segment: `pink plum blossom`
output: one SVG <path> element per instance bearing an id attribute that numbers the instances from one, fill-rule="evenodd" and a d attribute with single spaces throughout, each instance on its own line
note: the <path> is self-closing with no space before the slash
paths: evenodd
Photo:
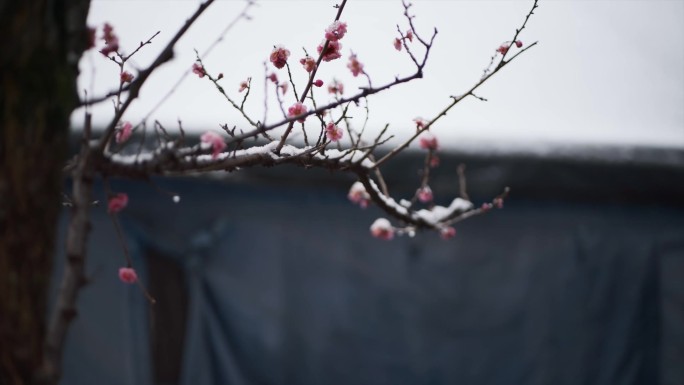
<path id="1" fill-rule="evenodd" d="M 108 211 L 110 214 L 117 213 L 124 209 L 128 203 L 128 197 L 126 193 L 118 193 L 108 199 Z"/>
<path id="2" fill-rule="evenodd" d="M 494 206 L 499 209 L 502 209 L 504 206 L 504 202 L 502 198 L 498 197 L 493 200 L 493 202 Z"/>
<path id="3" fill-rule="evenodd" d="M 342 56 L 340 51 L 342 46 L 338 41 L 334 40 L 332 41 L 328 41 L 327 47 L 324 53 L 322 48 L 326 45 L 324 40 L 317 48 L 317 52 L 322 55 L 322 60 L 328 62 L 339 58 Z"/>
<path id="4" fill-rule="evenodd" d="M 335 79 L 334 78 L 332 82 L 328 87 L 328 92 L 331 94 L 338 94 L 342 95 L 344 92 L 344 84 Z"/>
<path id="5" fill-rule="evenodd" d="M 110 54 L 113 53 L 117 52 L 119 47 L 117 42 L 116 44 L 109 44 L 105 45 L 105 47 L 100 50 L 100 54 L 101 53 L 105 56 L 109 57 Z"/>
<path id="6" fill-rule="evenodd" d="M 136 283 L 138 279 L 136 271 L 133 268 L 129 267 L 121 267 L 119 270 L 118 275 L 120 280 L 125 283 L 130 284 Z"/>
<path id="7" fill-rule="evenodd" d="M 498 47 L 496 51 L 503 55 L 505 55 L 509 49 L 510 47 L 511 46 L 507 43 L 504 43 Z"/>
<path id="8" fill-rule="evenodd" d="M 347 196 L 350 201 L 359 205 L 360 207 L 365 209 L 368 205 L 370 201 L 370 196 L 367 192 L 364 186 L 361 182 L 357 181 L 351 187 L 349 191 Z"/>
<path id="9" fill-rule="evenodd" d="M 203 78 L 206 74 L 206 73 L 202 65 L 196 62 L 196 63 L 193 64 L 192 68 L 192 72 L 198 75 L 198 77 Z"/>
<path id="10" fill-rule="evenodd" d="M 130 72 L 124 71 L 120 73 L 120 79 L 121 83 L 131 83 L 134 78 L 134 77 Z"/>
<path id="11" fill-rule="evenodd" d="M 422 149 L 433 150 L 437 150 L 439 146 L 438 141 L 436 137 L 428 133 L 426 133 L 421 136 L 419 140 L 419 144 Z"/>
<path id="12" fill-rule="evenodd" d="M 113 27 L 109 23 L 105 23 L 103 27 L 103 39 L 105 42 L 105 47 L 100 51 L 103 55 L 108 56 L 112 53 L 118 52 L 119 46 L 119 41 L 117 36 L 113 33 Z"/>
<path id="13" fill-rule="evenodd" d="M 411 42 L 413 41 L 413 37 L 414 37 L 412 30 L 408 30 L 406 33 L 405 37 Z"/>
<path id="14" fill-rule="evenodd" d="M 395 38 L 393 42 L 394 47 L 397 51 L 401 51 L 402 47 L 402 43 L 400 38 Z"/>
<path id="15" fill-rule="evenodd" d="M 239 87 L 238 92 L 242 92 L 243 91 L 249 87 L 249 81 L 247 80 L 243 80 L 245 81 L 241 81 Z"/>
<path id="16" fill-rule="evenodd" d="M 319 87 L 319 88 L 323 86 L 324 83 L 323 82 L 321 79 L 318 79 L 312 83 L 314 86 Z"/>
<path id="17" fill-rule="evenodd" d="M 352 54 L 351 56 L 350 54 L 349 62 L 347 66 L 351 71 L 353 76 L 356 77 L 360 74 L 364 73 L 363 68 L 364 67 L 362 63 L 358 61 L 356 54 Z"/>
<path id="18" fill-rule="evenodd" d="M 289 85 L 287 84 L 289 83 L 283 83 L 278 86 L 280 88 L 282 95 L 285 95 L 287 93 Z"/>
<path id="19" fill-rule="evenodd" d="M 445 240 L 447 240 L 453 238 L 456 234 L 456 230 L 454 227 L 448 226 L 450 227 L 445 227 L 440 230 L 440 237 Z"/>
<path id="20" fill-rule="evenodd" d="M 347 23 L 336 20 L 325 30 L 325 39 L 332 41 L 337 41 L 344 37 L 344 36 L 347 31 Z"/>
<path id="21" fill-rule="evenodd" d="M 271 73 L 267 78 L 272 82 L 274 83 L 278 83 L 278 79 L 276 74 L 275 73 Z"/>
<path id="22" fill-rule="evenodd" d="M 418 190 L 417 195 L 418 198 L 420 202 L 426 203 L 431 202 L 433 199 L 433 195 L 432 191 L 430 187 L 426 185 L 426 186 L 422 187 Z"/>
<path id="23" fill-rule="evenodd" d="M 270 60 L 276 68 L 280 69 L 284 67 L 291 52 L 282 46 L 276 46 L 273 50 L 270 55 Z"/>
<path id="24" fill-rule="evenodd" d="M 385 240 L 389 240 L 393 239 L 395 231 L 391 224 L 387 219 L 383 218 L 377 218 L 373 223 L 370 228 L 371 233 L 374 237 Z"/>
<path id="25" fill-rule="evenodd" d="M 439 166 L 440 162 L 440 160 L 438 156 L 434 154 L 433 153 L 430 159 L 429 164 L 429 165 L 431 168 L 435 168 Z"/>
<path id="26" fill-rule="evenodd" d="M 312 57 L 307 55 L 307 56 L 301 59 L 300 60 L 300 64 L 304 67 L 305 71 L 309 73 L 313 71 L 316 67 L 316 60 Z"/>
<path id="27" fill-rule="evenodd" d="M 480 208 L 483 212 L 486 212 L 492 209 L 493 207 L 494 206 L 490 203 L 483 203 Z"/>
<path id="28" fill-rule="evenodd" d="M 413 121 L 415 122 L 417 130 L 418 130 L 422 129 L 426 127 L 428 123 L 425 119 L 418 117 L 416 118 L 414 118 Z"/>
<path id="29" fill-rule="evenodd" d="M 523 45 L 522 41 L 521 40 L 517 40 L 516 39 L 515 44 L 517 48 L 521 48 Z"/>
<path id="30" fill-rule="evenodd" d="M 305 114 L 307 111 L 307 107 L 303 104 L 301 102 L 297 102 L 288 108 L 288 117 L 293 118 L 291 117 L 296 117 Z M 305 121 L 306 117 L 304 117 L 296 120 L 299 122 L 303 122 L 302 123 Z"/>
<path id="31" fill-rule="evenodd" d="M 127 141 L 130 137 L 132 134 L 132 124 L 129 122 L 124 122 L 121 128 L 118 129 L 116 133 L 115 138 L 116 143 L 123 143 Z"/>
<path id="32" fill-rule="evenodd" d="M 220 135 L 216 133 L 211 131 L 207 131 L 200 137 L 201 143 L 209 144 L 212 149 L 212 159 L 216 159 L 221 152 L 226 148 L 226 144 L 224 140 Z"/>
<path id="33" fill-rule="evenodd" d="M 108 44 L 109 44 L 119 39 L 116 36 L 113 32 L 113 28 L 110 23 L 105 23 L 103 26 L 103 39 L 107 45 Z"/>
<path id="34" fill-rule="evenodd" d="M 335 142 L 339 141 L 342 137 L 343 136 L 343 132 L 341 128 L 337 127 L 333 122 L 329 122 L 326 127 L 325 129 L 326 133 L 326 136 L 330 141 Z"/>

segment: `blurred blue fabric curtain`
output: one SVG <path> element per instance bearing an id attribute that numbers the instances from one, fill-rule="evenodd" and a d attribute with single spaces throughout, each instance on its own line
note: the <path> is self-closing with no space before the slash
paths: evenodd
<path id="1" fill-rule="evenodd" d="M 180 194 L 183 200 L 176 206 L 145 186 L 125 185 L 132 202 L 122 216 L 128 241 L 141 274 L 145 278 L 145 250 L 152 248 L 178 263 L 185 272 L 189 301 L 180 384 L 273 384 L 480 384 L 484 385 L 585 384 L 675 384 L 684 374 L 663 356 L 664 339 L 683 337 L 674 304 L 681 299 L 684 259 L 684 210 L 645 205 L 609 205 L 511 200 L 504 209 L 459 225 L 457 238 L 446 242 L 431 234 L 385 242 L 369 237 L 368 226 L 379 212 L 352 207 L 337 189 L 274 188 L 181 180 L 167 182 L 166 188 Z M 79 304 L 81 312 L 70 333 L 65 366 L 65 384 L 153 384 L 149 340 L 150 307 L 136 287 L 119 283 L 115 271 L 123 262 L 120 248 L 103 209 L 96 212 L 88 270 L 93 272 L 93 284 L 83 291 Z M 669 269 L 667 283 L 662 281 L 664 265 Z"/>

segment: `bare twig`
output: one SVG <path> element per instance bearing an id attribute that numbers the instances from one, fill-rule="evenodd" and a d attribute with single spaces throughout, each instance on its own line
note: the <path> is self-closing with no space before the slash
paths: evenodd
<path id="1" fill-rule="evenodd" d="M 245 7 L 242 10 L 235 18 L 231 20 L 212 43 L 200 56 L 200 58 L 205 59 L 213 50 L 225 37 L 228 32 L 237 24 L 237 22 L 243 19 L 250 20 L 250 17 L 247 12 L 251 7 L 255 5 L 255 1 L 251 0 L 247 0 Z M 144 117 L 142 120 L 144 121 L 150 118 L 175 92 L 180 85 L 187 77 L 191 72 L 190 68 L 182 74 L 169 90 L 154 106 Z"/>

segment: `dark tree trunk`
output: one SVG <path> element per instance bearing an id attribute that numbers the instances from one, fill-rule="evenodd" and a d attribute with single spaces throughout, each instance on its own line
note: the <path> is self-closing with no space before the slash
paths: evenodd
<path id="1" fill-rule="evenodd" d="M 56 232 L 63 182 L 62 169 L 67 151 L 69 117 L 77 102 L 76 86 L 77 62 L 87 44 L 86 17 L 90 0 L 30 0 L 24 1 L 0 0 L 0 192 L 0 384 L 28 384 L 36 382 L 36 375 L 43 356 L 46 319 L 46 302 L 51 274 Z"/>

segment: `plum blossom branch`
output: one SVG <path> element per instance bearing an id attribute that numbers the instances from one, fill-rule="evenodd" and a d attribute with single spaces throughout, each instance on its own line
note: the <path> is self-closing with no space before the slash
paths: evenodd
<path id="1" fill-rule="evenodd" d="M 131 85 L 128 96 L 126 100 L 115 113 L 113 118 L 107 126 L 102 137 L 96 147 L 99 152 L 103 151 L 113 135 L 116 125 L 130 105 L 139 95 L 139 91 L 145 82 L 154 70 L 169 60 L 173 57 L 173 49 L 178 41 L 187 31 L 190 27 L 199 17 L 215 0 L 205 0 L 193 14 L 176 33 L 170 41 L 149 67 L 139 72 L 137 81 Z"/>
<path id="2" fill-rule="evenodd" d="M 484 83 L 508 64 L 520 55 L 537 44 L 537 42 L 534 42 L 514 55 L 506 61 L 502 61 L 500 65 L 495 68 L 495 70 L 482 78 L 467 91 L 459 96 L 452 96 L 452 102 L 448 105 L 432 119 L 429 121 L 414 134 L 402 144 L 394 148 L 376 163 L 376 167 L 379 167 L 387 161 L 395 156 L 407 147 L 421 134 L 425 131 L 429 130 L 430 127 L 441 118 L 447 115 L 448 111 L 452 109 L 457 104 L 468 96 L 474 96 L 474 91 L 478 89 Z M 480 99 L 479 97 L 475 96 L 476 98 Z"/>
<path id="3" fill-rule="evenodd" d="M 59 365 L 67 328 L 75 313 L 76 298 L 83 279 L 93 178 L 117 176 L 147 179 L 152 175 L 179 175 L 202 172 L 233 171 L 249 167 L 291 164 L 307 168 L 314 167 L 354 174 L 358 179 L 347 196 L 364 208 L 372 201 L 384 212 L 400 221 L 402 227 L 395 228 L 386 218 L 379 218 L 371 227 L 372 234 L 389 240 L 396 234 L 414 234 L 417 229 L 431 229 L 439 231 L 443 238 L 453 237 L 455 231 L 450 225 L 502 206 L 509 192 L 508 188 L 489 202 L 477 207 L 467 197 L 463 169 L 459 167 L 460 197 L 453 198 L 447 206 L 435 205 L 429 185 L 430 169 L 436 165 L 437 138 L 421 137 L 421 147 L 427 151 L 419 187 L 411 201 L 397 200 L 391 196 L 380 167 L 405 149 L 463 99 L 470 96 L 483 100 L 473 92 L 501 69 L 536 43 L 529 45 L 507 59 L 508 47 L 500 52 L 502 56 L 499 64 L 460 96 L 452 96 L 452 101 L 430 121 L 416 120 L 416 133 L 376 161 L 375 151 L 394 136 L 386 135 L 389 124 L 369 143 L 363 137 L 369 114 L 368 97 L 423 77 L 423 73 L 437 34 L 436 28 L 428 39 L 419 35 L 409 11 L 412 5 L 402 1 L 410 29 L 403 34 L 398 28 L 403 46 L 416 67 L 414 72 L 379 86 L 373 86 L 360 61 L 352 54 L 348 67 L 354 75 L 364 74 L 369 82 L 352 96 L 344 97 L 341 84 L 334 93 L 334 100 L 325 104 L 315 101 L 313 88 L 324 84 L 314 76 L 322 63 L 341 57 L 339 40 L 345 35 L 347 26 L 339 21 L 347 0 L 338 5 L 335 20 L 327 29 L 316 60 L 307 56 L 302 63 L 309 74 L 303 92 L 297 95 L 288 60 L 289 50 L 277 46 L 271 54 L 271 62 L 279 69 L 287 65 L 289 81 L 278 82 L 276 74 L 265 69 L 264 120 L 257 123 L 246 114 L 244 106 L 251 89 L 251 78 L 241 84 L 239 92 L 247 90 L 240 105 L 231 99 L 219 83 L 221 75 L 214 77 L 205 68 L 198 52 L 193 72 L 200 77 L 206 76 L 253 128 L 246 132 L 236 126 L 220 125 L 224 132 L 205 132 L 196 145 L 186 145 L 180 120 L 181 139 L 174 139 L 158 121 L 153 128 L 158 140 L 152 149 L 145 149 L 145 125 L 138 151 L 130 155 L 123 149 L 133 130 L 132 124 L 121 119 L 152 72 L 172 57 L 175 44 L 214 0 L 206 0 L 179 30 L 150 66 L 138 73 L 134 81 L 123 69 L 123 64 L 131 55 L 112 60 L 120 64 L 120 83 L 113 118 L 94 147 L 85 139 L 73 170 L 73 199 L 69 202 L 73 211 L 67 242 L 68 267 L 63 278 L 57 305 L 52 316 L 46 346 L 46 372 L 55 373 Z M 311 115 L 316 115 L 320 124 L 318 140 L 310 147 L 304 130 L 306 146 L 299 147 L 286 143 L 296 121 L 302 123 Z M 266 125 L 268 80 L 274 83 L 276 95 L 284 118 L 279 121 Z M 120 193 L 109 196 L 108 205 L 115 226 L 124 246 L 124 255 L 128 254 L 115 212 L 124 208 L 128 198 Z M 365 102 L 366 117 L 360 133 L 352 129 L 348 112 L 353 103 L 357 107 L 362 98 Z M 123 282 L 140 284 L 129 257 L 126 264 L 118 273 Z M 292 86 L 297 102 L 286 111 L 282 103 L 280 91 L 284 95 L 288 85 Z M 537 5 L 537 0 L 512 40 L 519 49 L 523 45 L 517 39 Z M 345 150 L 340 142 L 344 132 L 338 125 L 344 120 L 351 146 Z M 272 140 L 266 133 L 285 126 L 285 131 L 279 140 Z M 265 137 L 269 143 L 245 147 L 246 140 Z M 106 52 L 118 52 L 118 41 L 110 39 Z M 413 50 L 406 41 L 412 42 L 415 37 L 424 49 Z M 87 121 L 85 135 L 90 135 L 90 114 L 86 111 Z M 113 138 L 118 146 L 112 146 L 118 151 L 108 151 Z M 314 107 L 310 110 L 304 104 L 309 98 Z M 129 93 L 123 102 L 119 99 L 124 91 Z M 417 201 L 423 202 L 422 208 L 413 208 Z M 141 44 L 132 54 L 146 44 Z"/>
<path id="4" fill-rule="evenodd" d="M 310 89 L 311 89 L 316 73 L 328 50 L 331 40 L 326 37 L 315 66 L 311 72 L 309 79 L 302 93 L 301 98 L 298 99 L 300 103 L 304 102 Z M 294 121 L 290 121 L 287 128 L 275 150 L 276 153 L 280 152 L 286 141 L 293 127 Z M 340 5 L 336 6 L 338 10 L 334 22 L 338 22 L 339 21 L 347 1 L 348 0 L 343 0 Z M 289 65 L 288 67 L 288 73 L 289 71 Z"/>
<path id="5" fill-rule="evenodd" d="M 357 102 L 366 97 L 392 88 L 398 85 L 409 82 L 416 79 L 422 78 L 422 71 L 417 71 L 417 72 L 409 76 L 398 78 L 391 82 L 376 88 L 362 88 L 362 91 L 352 96 L 344 98 L 340 98 L 333 102 L 321 106 L 315 109 L 309 110 L 295 117 L 289 117 L 277 122 L 267 125 L 262 126 L 258 129 L 252 131 L 248 131 L 241 135 L 235 137 L 234 140 L 238 140 L 252 137 L 263 131 L 266 132 L 286 125 L 315 114 L 320 114 L 325 111 L 335 108 L 340 105 L 352 102 Z"/>

